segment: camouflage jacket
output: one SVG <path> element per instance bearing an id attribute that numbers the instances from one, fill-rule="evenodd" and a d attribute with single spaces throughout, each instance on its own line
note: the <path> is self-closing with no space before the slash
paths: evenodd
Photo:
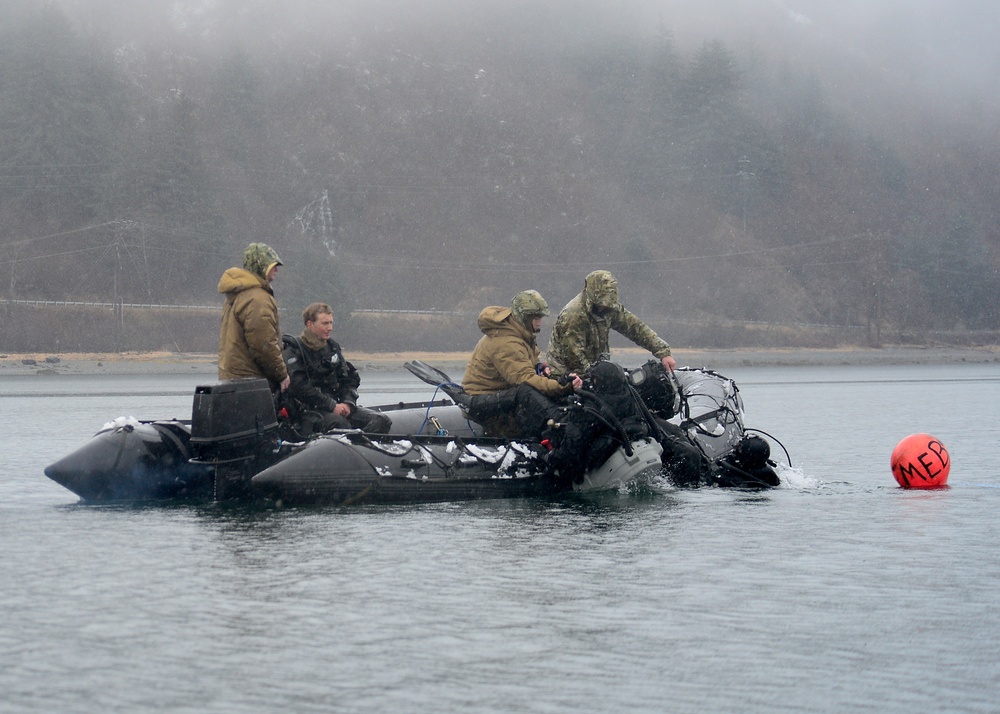
<path id="1" fill-rule="evenodd" d="M 229 268 L 221 277 L 218 288 L 219 292 L 225 295 L 220 333 L 218 368 L 218 376 L 220 380 L 248 377 L 264 377 L 270 381 L 273 389 L 288 376 L 285 364 L 282 358 L 277 306 L 270 288 L 266 280 L 242 268 Z"/>
<path id="2" fill-rule="evenodd" d="M 585 290 L 572 299 L 559 314 L 553 326 L 547 356 L 549 365 L 554 374 L 581 373 L 605 353 L 609 353 L 609 331 L 614 330 L 660 358 L 671 354 L 669 345 L 635 315 L 618 302 L 606 315 L 597 316 L 591 309 L 590 301 Z"/>
<path id="3" fill-rule="evenodd" d="M 536 368 L 540 360 L 540 353 L 533 334 L 514 317 L 510 307 L 490 306 L 482 310 L 478 319 L 478 326 L 483 333 L 470 358 L 462 382 L 463 388 L 471 395 L 490 394 L 524 383 L 528 384 L 547 396 L 560 396 L 572 391 L 572 385 L 562 386 L 555 380 L 538 374 Z"/>

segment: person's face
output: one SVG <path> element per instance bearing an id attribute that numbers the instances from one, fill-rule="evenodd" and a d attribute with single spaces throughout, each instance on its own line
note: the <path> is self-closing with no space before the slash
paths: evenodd
<path id="1" fill-rule="evenodd" d="M 536 334 L 540 332 L 542 323 L 542 316 L 533 316 L 531 319 L 531 323 L 532 331 Z"/>
<path id="2" fill-rule="evenodd" d="M 332 314 L 320 313 L 314 321 L 310 321 L 306 323 L 307 330 L 317 337 L 323 340 L 327 340 L 331 335 L 334 323 Z"/>
<path id="3" fill-rule="evenodd" d="M 279 265 L 275 264 L 268 272 L 266 276 L 268 283 L 270 283 L 274 280 L 276 276 L 278 271 Z"/>

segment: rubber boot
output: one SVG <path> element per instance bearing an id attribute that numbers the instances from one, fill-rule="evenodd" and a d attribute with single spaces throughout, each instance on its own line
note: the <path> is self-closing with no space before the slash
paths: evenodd
<path id="1" fill-rule="evenodd" d="M 440 388 L 455 404 L 469 411 L 473 397 L 465 392 L 461 386 L 453 384 L 441 384 Z"/>

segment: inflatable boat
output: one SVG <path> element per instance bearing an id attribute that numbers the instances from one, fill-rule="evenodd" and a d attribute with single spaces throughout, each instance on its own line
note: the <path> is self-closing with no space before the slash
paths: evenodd
<path id="1" fill-rule="evenodd" d="M 613 490 L 668 477 L 680 486 L 713 485 L 746 488 L 766 488 L 780 483 L 767 441 L 744 428 L 742 400 L 735 382 L 707 369 L 680 369 L 668 374 L 654 361 L 637 370 L 625 370 L 637 403 L 651 427 L 636 439 L 622 432 L 603 439 L 609 445 L 597 460 L 574 470 L 552 468 L 546 441 L 491 438 L 450 399 L 437 399 L 437 390 L 430 401 L 376 406 L 392 418 L 391 434 L 372 434 L 354 430 L 339 430 L 303 438 L 282 422 L 265 379 L 231 380 L 195 388 L 192 418 L 146 421 L 120 417 L 104 425 L 89 442 L 45 468 L 45 475 L 90 503 L 187 500 L 260 501 L 286 505 L 315 504 L 327 505 L 380 504 L 549 496 L 563 493 Z M 421 363 L 408 363 L 409 370 L 426 381 L 446 383 L 447 375 Z"/>

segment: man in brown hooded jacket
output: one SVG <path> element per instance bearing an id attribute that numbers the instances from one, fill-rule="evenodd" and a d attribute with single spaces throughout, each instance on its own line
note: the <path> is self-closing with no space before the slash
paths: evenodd
<path id="1" fill-rule="evenodd" d="M 575 374 L 566 384 L 549 377 L 548 367 L 541 362 L 535 336 L 540 331 L 542 317 L 549 314 L 547 303 L 537 291 L 528 290 L 517 294 L 512 301 L 511 307 L 493 306 L 484 308 L 479 315 L 478 326 L 483 333 L 470 358 L 462 381 L 463 393 L 449 395 L 468 409 L 470 417 L 481 423 L 490 435 L 511 437 L 538 436 L 553 405 L 552 399 L 571 393 L 583 384 Z"/>
<path id="2" fill-rule="evenodd" d="M 250 377 L 267 378 L 273 391 L 286 391 L 290 381 L 282 355 L 277 306 L 270 285 L 282 263 L 275 250 L 264 243 L 251 243 L 243 253 L 243 268 L 232 267 L 224 272 L 219 282 L 218 291 L 225 295 L 219 341 L 218 375 L 220 380 Z"/>

